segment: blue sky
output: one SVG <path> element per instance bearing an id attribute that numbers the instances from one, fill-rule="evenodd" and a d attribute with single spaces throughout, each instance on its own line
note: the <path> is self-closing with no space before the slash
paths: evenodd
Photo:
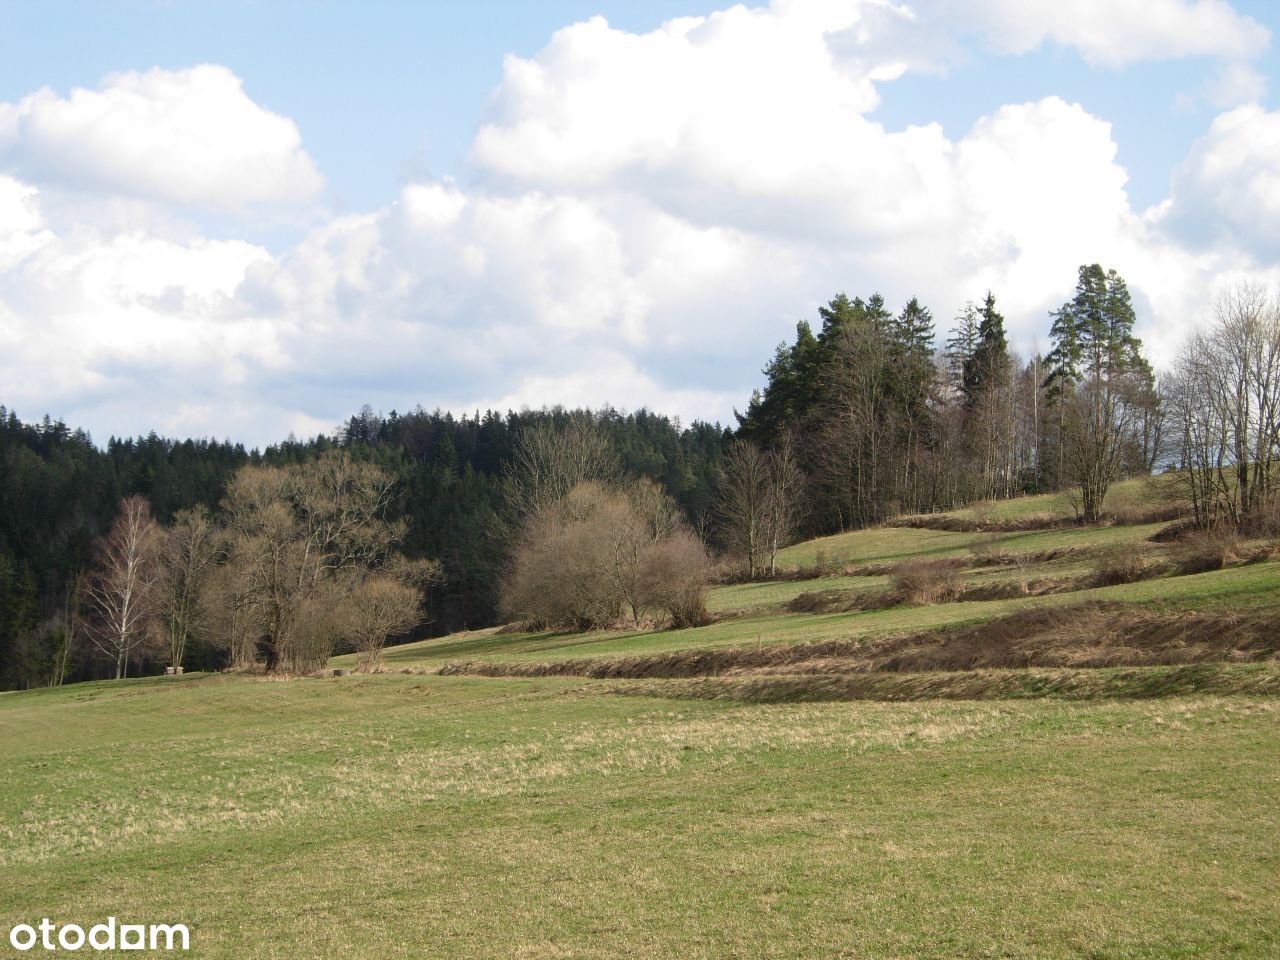
<path id="1" fill-rule="evenodd" d="M 559 27 L 598 15 L 617 28 L 643 33 L 674 17 L 705 15 L 727 4 L 684 0 L 470 0 L 466 2 L 289 2 L 67 2 L 63 0 L 10 0 L 5 12 L 10 27 L 0 33 L 0 99 L 15 100 L 44 85 L 64 93 L 74 86 L 93 87 L 110 72 L 156 66 L 179 68 L 206 62 L 231 66 L 256 102 L 294 119 L 330 183 L 331 200 L 339 209 L 366 210 L 391 200 L 403 180 L 426 174 L 466 177 L 465 158 L 488 97 L 501 80 L 503 55 L 533 56 Z M 1000 104 L 1057 94 L 1112 122 L 1135 205 L 1148 206 L 1168 196 L 1170 171 L 1204 129 L 1212 107 L 1178 108 L 1176 94 L 1196 89 L 1212 62 L 1202 58 L 1147 62 L 1122 69 L 1090 68 L 1077 50 L 1051 43 L 1016 56 L 988 56 L 979 37 L 967 39 L 970 57 L 940 74 L 911 74 L 884 86 L 882 107 L 872 115 L 891 128 L 937 120 L 953 138 Z M 1231 6 L 1275 31 L 1280 24 L 1280 8 L 1263 0 L 1237 0 Z M 1269 75 L 1276 75 L 1279 52 L 1274 42 L 1258 65 Z M 1273 90 L 1262 101 L 1274 106 Z"/>
<path id="2" fill-rule="evenodd" d="M 504 54 L 534 55 L 557 28 L 598 15 L 624 30 L 647 31 L 673 17 L 710 13 L 718 4 L 657 0 L 631 2 L 472 0 L 465 2 L 325 2 L 247 2 L 243 0 L 208 2 L 66 2 L 62 0 L 10 0 L 4 11 L 9 26 L 0 33 L 0 99 L 16 100 L 44 85 L 66 94 L 73 86 L 94 87 L 107 73 L 158 66 L 177 69 L 201 63 L 227 64 L 243 81 L 252 99 L 295 120 L 330 183 L 332 202 L 341 209 L 370 209 L 393 198 L 401 182 L 418 174 L 462 174 L 472 135 L 482 116 L 487 98 L 501 79 Z"/>
<path id="3" fill-rule="evenodd" d="M 366 401 L 379 408 L 609 402 L 722 420 L 744 402 L 774 344 L 836 291 L 883 291 L 892 305 L 920 294 L 944 328 L 966 300 L 995 289 L 1023 351 L 1043 343 L 1046 311 L 1069 295 L 1079 261 L 1098 259 L 1122 269 L 1139 299 L 1141 331 L 1161 362 L 1229 280 L 1277 281 L 1280 133 L 1275 91 L 1280 13 L 1262 0 L 915 0 L 783 0 L 742 9 L 695 2 L 250 3 L 14 2 L 0 9 L 0 399 L 31 418 L 47 411 L 105 433 L 226 433 L 254 442 L 327 428 Z"/>

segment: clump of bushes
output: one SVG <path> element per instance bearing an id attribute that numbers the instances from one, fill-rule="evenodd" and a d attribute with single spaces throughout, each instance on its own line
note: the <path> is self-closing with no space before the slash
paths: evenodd
<path id="1" fill-rule="evenodd" d="M 534 629 L 588 630 L 612 626 L 625 619 L 635 626 L 651 613 L 661 613 L 677 628 L 707 622 L 705 602 L 712 564 L 704 546 L 683 522 L 673 501 L 646 480 L 621 488 L 590 482 L 575 485 L 564 497 L 545 506 L 526 521 L 501 598 L 505 612 Z"/>
<path id="2" fill-rule="evenodd" d="M 704 545 L 690 530 L 678 530 L 668 538 L 652 543 L 641 552 L 639 559 L 637 598 L 642 607 L 656 608 L 666 614 L 672 627 L 677 629 L 703 625 L 709 621 L 706 602 L 711 563 Z"/>
<path id="3" fill-rule="evenodd" d="M 961 585 L 954 564 L 944 562 L 913 562 L 900 565 L 892 580 L 892 590 L 901 603 L 928 605 L 952 601 L 960 595 Z"/>
<path id="4" fill-rule="evenodd" d="M 1003 562 L 1005 558 L 1005 548 L 1003 542 L 998 538 L 981 538 L 970 541 L 969 550 L 972 555 L 979 563 L 988 564 L 995 564 Z"/>
<path id="5" fill-rule="evenodd" d="M 1225 525 L 1209 529 L 1194 531 L 1183 536 L 1171 551 L 1177 571 L 1182 574 L 1192 574 L 1220 570 L 1240 560 L 1240 541 L 1235 530 Z"/>
<path id="6" fill-rule="evenodd" d="M 1131 583 L 1145 578 L 1151 569 L 1146 557 L 1132 546 L 1117 545 L 1100 551 L 1094 564 L 1092 585 L 1100 587 Z"/>

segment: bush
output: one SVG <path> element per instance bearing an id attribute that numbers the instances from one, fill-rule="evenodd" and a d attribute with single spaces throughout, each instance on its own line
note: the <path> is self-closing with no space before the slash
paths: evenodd
<path id="1" fill-rule="evenodd" d="M 591 483 L 581 484 L 526 523 L 503 593 L 503 611 L 534 629 L 594 629 L 612 626 L 628 611 L 632 622 L 638 624 L 647 606 L 660 608 L 680 626 L 705 620 L 705 595 L 711 571 L 704 547 L 682 523 L 669 499 L 640 484 L 619 492 Z"/>
<path id="2" fill-rule="evenodd" d="M 567 628 L 584 630 L 613 623 L 620 615 L 623 598 L 612 572 L 614 527 L 628 519 L 625 500 L 592 483 L 576 487 L 562 501 L 530 520 L 515 553 L 513 568 L 503 594 L 503 605 L 510 614 L 526 621 L 533 628 Z"/>
<path id="3" fill-rule="evenodd" d="M 892 581 L 892 587 L 900 602 L 924 605 L 948 602 L 958 597 L 961 588 L 955 565 L 945 562 L 924 562 L 908 563 L 900 566 Z"/>
<path id="4" fill-rule="evenodd" d="M 642 605 L 659 609 L 667 614 L 673 627 L 677 629 L 705 624 L 710 619 L 705 606 L 711 563 L 704 545 L 690 531 L 679 531 L 668 539 L 654 543 L 645 548 L 640 557 L 638 597 Z"/>
<path id="5" fill-rule="evenodd" d="M 1240 543 L 1236 532 L 1229 527 L 1221 526 L 1206 530 L 1200 530 L 1184 535 L 1172 551 L 1175 564 L 1180 574 L 1192 574 L 1222 569 L 1240 560 Z"/>
<path id="6" fill-rule="evenodd" d="M 970 543 L 969 549 L 974 558 L 983 563 L 997 564 L 1003 561 L 1005 557 L 1005 549 L 1004 544 L 1000 537 L 975 539 Z"/>
<path id="7" fill-rule="evenodd" d="M 1130 583 L 1142 579 L 1147 575 L 1149 568 L 1146 558 L 1132 546 L 1115 546 L 1101 551 L 1095 562 L 1091 584 L 1098 587 Z"/>

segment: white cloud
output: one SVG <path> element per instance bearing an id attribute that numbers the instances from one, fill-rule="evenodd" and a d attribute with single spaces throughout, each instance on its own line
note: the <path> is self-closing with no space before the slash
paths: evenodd
<path id="1" fill-rule="evenodd" d="M 44 219 L 38 208 L 35 189 L 13 178 L 0 175 L 0 274 L 38 247 L 52 236 L 45 228 Z"/>
<path id="2" fill-rule="evenodd" d="M 1089 62 L 1114 67 L 1145 60 L 1162 60 L 1185 57 L 1213 57 L 1231 60 L 1247 60 L 1263 52 L 1271 38 L 1268 30 L 1252 18 L 1238 13 L 1224 0 L 1074 0 L 1068 4 L 1057 0 L 923 0 L 920 7 L 957 30 L 980 29 L 999 52 L 1011 54 L 1027 53 L 1048 41 L 1077 49 Z"/>
<path id="3" fill-rule="evenodd" d="M 1260 101 L 1267 89 L 1266 77 L 1247 63 L 1239 62 L 1222 63 L 1204 84 L 1204 96 L 1210 104 L 1219 109 L 1226 109 L 1240 104 Z"/>
<path id="4" fill-rule="evenodd" d="M 295 205 L 315 198 L 323 181 L 293 122 L 258 105 L 245 94 L 240 79 L 224 66 L 202 65 L 187 69 L 121 73 L 108 76 L 98 90 L 76 88 L 65 99 L 46 87 L 14 103 L 0 103 L 0 165 L 28 181 L 93 194 L 112 194 L 218 212 L 234 211 L 260 205 L 270 207 Z"/>
<path id="5" fill-rule="evenodd" d="M 1206 135 L 1196 142 L 1174 175 L 1173 197 L 1162 217 L 1193 246 L 1226 245 L 1261 258 L 1280 257 L 1280 179 L 1280 112 L 1268 112 L 1255 105 L 1246 105 L 1217 116 Z"/>
<path id="6" fill-rule="evenodd" d="M 884 292 L 893 306 L 919 294 L 944 326 L 964 301 L 995 290 L 1019 346 L 1044 345 L 1048 310 L 1071 295 L 1077 264 L 1097 260 L 1121 270 L 1139 299 L 1144 334 L 1161 357 L 1210 296 L 1214 277 L 1273 250 L 1276 206 L 1277 115 L 1247 107 L 1222 115 L 1180 169 L 1172 201 L 1142 216 L 1131 209 L 1109 123 L 1056 96 L 998 107 L 956 139 L 935 123 L 892 131 L 869 119 L 883 79 L 929 65 L 907 55 L 913 30 L 928 38 L 930 9 L 888 4 L 781 0 L 773 6 L 677 20 L 642 36 L 614 29 L 598 19 L 561 30 L 535 58 L 510 58 L 474 146 L 472 178 L 411 183 L 383 209 L 324 221 L 279 256 L 246 242 L 207 240 L 147 202 L 141 212 L 117 193 L 139 194 L 109 156 L 76 181 L 99 194 L 74 204 L 35 176 L 38 138 L 0 108 L 0 150 L 21 178 L 0 177 L 0 372 L 10 405 L 36 416 L 46 408 L 96 429 L 234 434 L 259 443 L 336 422 L 366 401 L 386 409 L 420 402 L 460 410 L 541 403 L 647 405 L 682 416 L 724 417 L 744 403 L 772 346 L 835 292 Z M 152 149 L 170 159 L 147 198 L 187 206 L 256 204 L 291 163 L 313 170 L 290 122 L 259 110 L 222 68 L 198 68 L 125 82 L 231 90 L 267 119 L 269 163 L 221 160 L 198 172 L 174 173 L 194 141 L 161 124 Z M 1226 28 L 1246 30 L 1222 4 L 1167 3 L 1152 6 L 1155 36 L 1199 22 L 1216 57 L 1254 49 Z M 100 92 L 49 101 L 86 120 L 68 141 L 136 124 L 138 100 Z M 1050 40 L 1085 44 L 1091 5 L 1069 39 L 1054 14 L 1039 39 L 1018 33 L 1018 10 L 1004 3 L 984 23 L 1011 48 Z M 1130 5 L 1117 0 L 1116 30 L 1134 37 Z M 1188 229 L 1211 231 L 1207 243 L 1187 243 Z M 1088 55 L 1108 63 L 1105 38 Z M 155 94 L 149 100 L 170 106 L 184 99 Z"/>
<path id="7" fill-rule="evenodd" d="M 82 410 L 123 400 L 132 409 L 131 423 L 161 417 L 196 397 L 217 398 L 235 390 L 249 375 L 249 366 L 268 367 L 279 361 L 274 330 L 236 309 L 233 296 L 249 265 L 268 256 L 263 249 L 238 241 L 196 240 L 183 244 L 139 233 L 104 234 L 86 225 L 58 235 L 42 228 L 36 189 L 23 186 L 32 241 L 0 273 L 0 374 L 6 385 L 6 403 L 17 409 L 48 408 Z"/>

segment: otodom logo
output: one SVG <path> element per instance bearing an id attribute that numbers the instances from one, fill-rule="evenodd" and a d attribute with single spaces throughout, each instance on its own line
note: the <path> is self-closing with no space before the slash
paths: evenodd
<path id="1" fill-rule="evenodd" d="M 145 924 L 117 923 L 116 917 L 108 917 L 106 922 L 93 925 L 87 930 L 76 924 L 59 925 L 44 917 L 37 925 L 18 924 L 9 931 L 9 943 L 16 951 L 27 952 L 38 948 L 48 951 L 60 950 L 75 951 L 85 948 L 97 951 L 133 950 L 142 951 L 189 951 L 189 930 L 185 924 Z"/>

